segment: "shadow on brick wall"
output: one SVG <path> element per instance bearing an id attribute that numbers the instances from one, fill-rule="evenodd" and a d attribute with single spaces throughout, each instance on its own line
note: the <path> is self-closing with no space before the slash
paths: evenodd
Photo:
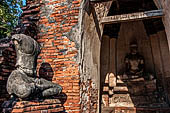
<path id="1" fill-rule="evenodd" d="M 39 69 L 39 77 L 42 78 L 43 78 L 49 81 L 52 81 L 53 75 L 54 77 L 54 72 L 50 64 L 46 62 L 45 62 L 43 63 L 42 63 Z M 57 99 L 61 102 L 61 106 L 59 106 L 63 108 L 63 110 L 58 113 L 62 112 L 60 113 L 67 113 L 65 112 L 64 103 L 65 103 L 67 99 L 67 95 L 66 94 L 62 92 L 60 95 L 55 96 L 55 95 L 48 98 L 46 99 Z"/>
<path id="2" fill-rule="evenodd" d="M 52 81 L 52 79 L 54 75 L 53 69 L 52 68 L 50 64 L 45 62 L 46 63 L 42 63 L 39 70 L 39 77 L 42 78 L 46 79 L 47 80 Z"/>

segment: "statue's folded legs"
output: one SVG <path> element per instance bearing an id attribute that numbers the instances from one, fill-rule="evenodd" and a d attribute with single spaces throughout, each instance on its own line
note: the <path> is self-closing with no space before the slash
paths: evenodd
<path id="1" fill-rule="evenodd" d="M 36 85 L 37 88 L 39 88 L 37 89 L 41 91 L 43 97 L 52 96 L 53 95 L 57 95 L 61 93 L 62 89 L 62 87 L 60 85 L 53 83 L 52 82 L 42 78 L 41 78 L 37 80 Z"/>

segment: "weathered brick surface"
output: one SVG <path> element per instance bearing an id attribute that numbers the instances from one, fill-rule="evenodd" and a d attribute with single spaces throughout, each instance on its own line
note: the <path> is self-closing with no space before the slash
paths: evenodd
<path id="1" fill-rule="evenodd" d="M 27 6 L 23 7 L 23 13 L 21 17 L 21 23 L 25 25 L 25 26 L 29 26 L 30 22 L 33 22 L 38 25 L 39 29 L 39 34 L 35 37 L 40 44 L 42 48 L 41 54 L 39 56 L 37 69 L 39 76 L 43 77 L 49 80 L 62 86 L 63 88 L 63 92 L 66 96 L 68 98 L 64 100 L 64 105 L 63 109 L 64 109 L 69 113 L 76 113 L 80 112 L 80 87 L 79 83 L 80 83 L 79 65 L 76 63 L 78 51 L 77 50 L 78 48 L 75 41 L 70 38 L 69 34 L 73 28 L 77 26 L 79 13 L 80 1 L 76 0 L 77 1 L 69 1 L 59 0 L 61 1 L 53 0 L 50 1 L 46 0 L 37 0 L 33 1 L 29 0 L 27 2 Z M 29 112 L 33 111 L 40 112 L 36 110 L 39 108 L 50 107 L 50 105 L 56 105 L 50 102 L 49 105 L 43 106 L 37 105 L 37 108 L 34 109 L 34 106 L 26 107 L 26 103 L 22 101 L 17 103 L 17 108 L 14 107 L 13 112 Z M 3 71 L 11 72 L 4 67 Z M 54 112 L 53 108 L 50 112 Z M 7 79 L 9 75 L 5 78 Z M 18 103 L 23 103 L 22 105 Z"/>
<path id="2" fill-rule="evenodd" d="M 91 10 L 91 7 L 86 7 L 86 3 L 79 0 L 67 0 L 69 1 L 61 0 L 38 0 L 30 1 L 32 0 L 27 0 L 27 6 L 23 7 L 23 14 L 21 17 L 22 21 L 21 22 L 27 26 L 29 26 L 29 22 L 33 22 L 37 24 L 39 31 L 36 37 L 32 37 L 37 39 L 41 46 L 41 53 L 38 58 L 38 65 L 37 67 L 38 75 L 62 86 L 63 88 L 63 92 L 67 98 L 64 98 L 63 105 L 63 109 L 68 113 L 77 113 L 81 112 L 88 113 L 95 113 L 97 108 L 98 100 L 98 93 L 97 85 L 99 81 L 95 81 L 99 75 L 98 71 L 99 67 L 99 54 L 94 54 L 99 51 L 99 47 L 97 50 L 96 49 L 99 45 L 99 39 L 102 38 L 97 36 L 101 35 L 96 33 L 100 30 L 98 28 L 96 31 L 97 26 L 96 21 L 96 17 L 99 18 L 104 17 L 102 16 L 107 15 L 103 12 L 108 9 L 102 4 L 97 4 L 94 6 L 96 11 L 96 15 L 92 14 L 87 20 L 88 21 L 86 24 L 86 18 L 84 18 L 83 23 L 86 28 L 85 30 L 82 30 L 82 26 L 81 20 L 84 15 L 84 10 Z M 17 103 L 18 107 L 14 107 L 13 112 L 28 112 L 32 113 L 48 112 L 44 109 L 53 105 L 53 103 L 49 103 L 48 105 L 31 105 L 31 101 L 29 104 L 23 102 L 21 106 L 22 101 Z M 87 34 L 90 29 L 92 33 Z M 88 51 L 87 47 L 92 49 Z M 86 35 L 82 35 L 84 31 Z M 26 107 L 26 105 L 30 105 L 30 107 Z M 37 110 L 41 108 L 43 111 Z M 54 112 L 53 109 L 51 109 L 51 112 Z M 80 73 L 80 67 L 82 71 Z M 97 38 L 97 43 L 95 42 Z M 58 97 L 61 99 L 63 97 Z M 88 15 L 88 12 L 85 13 Z M 85 57 L 82 55 L 85 54 Z M 94 37 L 94 41 L 92 37 Z M 98 46 L 94 46 L 97 44 Z M 82 52 L 88 53 L 86 54 Z M 88 37 L 90 40 L 89 42 Z M 90 28 L 87 27 L 90 26 Z"/>
<path id="3" fill-rule="evenodd" d="M 0 55 L 0 106 L 2 105 L 1 104 L 9 98 L 9 96 L 6 90 L 6 87 L 7 79 L 10 74 L 14 68 L 16 60 L 15 61 L 16 55 L 14 49 L 11 47 L 7 47 L 7 48 L 3 50 L 2 55 L 1 57 Z M 2 110 L 1 107 L 0 108 L 0 112 Z"/>
<path id="4" fill-rule="evenodd" d="M 22 24 L 24 24 L 28 26 L 30 22 L 34 22 L 36 25 L 39 20 L 39 14 L 40 8 L 40 4 L 38 0 L 34 0 L 36 1 L 27 1 L 27 5 L 23 7 L 22 8 L 23 12 L 20 18 Z"/>
<path id="5" fill-rule="evenodd" d="M 22 112 L 31 113 L 49 113 L 56 112 L 54 113 L 60 112 L 64 112 L 64 108 L 60 101 L 57 99 L 47 99 L 41 102 L 40 100 L 40 102 L 38 101 L 23 101 L 17 102 L 15 106 L 13 108 L 12 113 L 24 113 Z"/>
<path id="6" fill-rule="evenodd" d="M 39 69 L 40 70 L 43 64 L 48 64 L 51 69 L 51 74 L 49 74 L 49 77 L 51 77 L 52 82 L 56 83 L 62 86 L 63 88 L 63 92 L 67 96 L 67 100 L 64 104 L 65 111 L 69 113 L 75 112 L 79 112 L 80 110 L 80 88 L 79 83 L 80 81 L 79 66 L 76 61 L 77 59 L 78 49 L 76 46 L 76 41 L 72 40 L 69 34 L 73 28 L 77 26 L 78 20 L 80 1 L 77 0 L 68 2 L 63 0 L 50 0 L 52 1 L 44 0 L 40 0 L 41 5 L 40 9 L 40 13 L 39 28 L 40 32 L 38 35 L 38 41 L 40 44 L 42 48 L 41 49 L 41 54 L 39 55 L 38 62 L 38 71 Z M 39 72 L 39 76 L 46 76 L 44 75 L 46 74 L 42 75 L 40 71 Z"/>
<path id="7" fill-rule="evenodd" d="M 97 107 L 98 101 L 97 103 L 98 99 L 98 90 L 94 88 L 92 81 L 93 80 L 87 80 L 86 82 L 82 82 L 81 85 L 81 91 L 83 95 L 82 95 L 83 97 L 81 99 L 81 112 L 88 113 L 96 113 Z"/>
<path id="8" fill-rule="evenodd" d="M 111 2 L 99 2 L 91 3 L 87 1 L 85 1 L 83 5 L 84 7 L 82 8 L 84 8 L 82 16 L 82 41 L 82 51 L 81 56 L 82 54 L 81 61 L 82 59 L 81 66 L 81 96 L 81 109 L 83 113 L 96 113 L 97 111 L 99 96 L 98 96 L 100 89 L 100 82 L 105 79 L 106 78 L 101 78 L 102 80 L 100 81 L 100 69 L 103 67 L 100 67 L 100 61 L 101 55 L 100 50 L 101 52 L 100 46 L 101 48 L 101 42 L 103 31 L 103 26 L 99 23 L 102 18 L 103 17 L 107 15 L 109 8 L 109 3 Z"/>

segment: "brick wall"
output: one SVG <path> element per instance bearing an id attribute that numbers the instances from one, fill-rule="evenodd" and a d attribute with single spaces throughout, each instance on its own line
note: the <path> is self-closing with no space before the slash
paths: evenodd
<path id="1" fill-rule="evenodd" d="M 16 54 L 13 48 L 11 47 L 5 47 L 7 48 L 3 49 L 2 54 L 2 56 L 0 56 L 0 107 L 2 104 L 3 102 L 9 99 L 9 96 L 6 89 L 6 85 L 8 77 L 12 71 L 13 70 L 15 69 L 15 65 L 16 59 L 15 61 L 16 55 Z M 2 109 L 1 110 L 1 106 L 0 108 L 0 113 Z"/>
<path id="2" fill-rule="evenodd" d="M 111 2 L 91 3 L 87 1 L 83 0 L 82 1 L 78 0 L 27 0 L 27 6 L 22 8 L 24 12 L 21 17 L 21 22 L 27 26 L 29 26 L 29 22 L 33 22 L 37 24 L 39 31 L 37 37 L 33 37 L 40 43 L 41 47 L 41 53 L 38 58 L 38 63 L 37 68 L 38 76 L 45 78 L 49 80 L 62 86 L 63 88 L 63 93 L 58 98 L 63 101 L 61 107 L 62 110 L 68 113 L 77 113 L 81 112 L 88 113 L 93 113 L 97 112 L 98 99 L 98 95 L 100 90 L 100 51 L 103 28 L 103 26 L 99 24 L 101 18 L 107 15 L 110 8 Z M 14 68 L 15 62 L 15 54 L 13 48 L 7 48 L 4 52 L 3 56 L 0 59 L 1 66 L 0 75 L 0 86 L 1 88 L 0 103 L 8 99 L 9 96 L 6 91 L 6 81 L 11 72 Z M 25 101 L 18 102 L 14 108 L 14 113 L 19 111 L 22 112 L 31 112 L 31 110 L 39 112 L 46 112 L 45 109 L 49 109 L 48 112 L 56 112 L 58 110 L 55 105 L 54 101 L 57 101 L 55 100 L 47 100 L 49 104 L 43 103 L 39 103 L 32 106 L 30 102 L 23 102 Z M 51 108 L 53 105 L 54 109 Z M 63 94 L 65 96 L 63 99 Z M 167 26 L 169 25 L 167 22 Z"/>
<path id="3" fill-rule="evenodd" d="M 80 112 L 80 79 L 79 66 L 77 62 L 78 46 L 75 40 L 71 38 L 70 34 L 74 28 L 78 27 L 78 20 L 80 4 L 80 1 L 70 1 L 58 0 L 60 1 L 54 0 L 49 1 L 47 0 L 39 0 L 31 1 L 27 0 L 27 6 L 23 7 L 23 13 L 21 17 L 21 23 L 29 27 L 30 22 L 34 22 L 38 26 L 39 32 L 36 37 L 32 37 L 38 41 L 41 46 L 41 53 L 38 58 L 38 63 L 37 68 L 38 76 L 45 78 L 49 80 L 62 86 L 63 88 L 63 93 L 59 96 L 58 99 L 65 102 L 61 102 L 63 107 L 63 112 L 72 113 L 76 113 Z M 29 112 L 28 107 L 34 111 L 38 112 L 42 111 L 44 106 L 37 106 L 36 108 L 27 102 L 21 101 L 22 102 L 17 102 L 14 108 L 13 112 Z M 49 101 L 48 105 L 46 105 L 46 108 L 49 109 L 48 112 L 56 112 L 54 106 L 53 110 L 50 106 L 53 106 L 53 101 Z M 65 96 L 63 99 L 63 95 Z M 49 110 L 52 109 L 53 111 Z"/>
<path id="4" fill-rule="evenodd" d="M 4 46 L 3 43 L 6 43 L 4 42 L 1 44 L 0 45 L 1 47 L 5 47 L 3 50 L 2 52 L 2 56 L 0 56 L 0 105 L 1 106 L 3 102 L 8 100 L 9 98 L 9 94 L 7 92 L 6 88 L 7 80 L 11 72 L 15 69 L 16 59 L 16 55 L 14 47 L 11 43 L 7 43 L 5 44 L 9 44 L 9 47 L 6 47 Z M 23 24 L 28 26 L 30 21 L 37 23 L 39 19 L 39 8 L 40 4 L 36 1 L 32 2 L 28 2 L 28 5 L 27 6 L 22 8 L 23 9 L 23 13 L 21 17 L 20 16 L 21 20 L 21 24 L 22 22 Z M 0 112 L 1 112 L 2 108 L 0 106 Z"/>
<path id="5" fill-rule="evenodd" d="M 62 86 L 63 88 L 63 93 L 58 98 L 62 101 L 63 95 L 67 96 L 62 104 L 64 110 L 68 113 L 77 113 L 81 112 L 88 113 L 93 113 L 97 112 L 98 98 L 99 89 L 100 80 L 99 82 L 100 68 L 100 41 L 102 33 L 100 35 L 99 31 L 103 31 L 102 30 L 102 26 L 97 23 L 102 17 L 106 15 L 108 8 L 103 4 L 95 4 L 90 7 L 88 1 L 72 0 L 64 1 L 66 0 L 38 0 L 30 1 L 32 0 L 27 0 L 27 6 L 23 7 L 23 14 L 21 17 L 21 22 L 27 26 L 29 26 L 29 21 L 36 23 L 38 27 L 39 31 L 37 37 L 33 37 L 38 41 L 41 46 L 41 52 L 38 58 L 38 63 L 37 68 L 38 76 L 43 77 L 49 80 Z M 17 102 L 13 112 L 31 112 L 32 108 L 34 111 L 41 112 L 45 106 L 48 110 L 54 103 L 49 101 L 49 107 L 44 104 L 43 106 L 31 106 L 30 102 L 20 101 L 22 102 Z"/>
<path id="6" fill-rule="evenodd" d="M 98 2 L 100 3 L 94 2 L 84 1 L 83 6 L 84 6 L 82 12 L 83 12 L 81 16 L 83 17 L 81 26 L 82 28 L 81 33 L 82 31 L 82 42 L 81 51 L 82 49 L 81 58 L 81 66 L 80 70 L 81 74 L 81 103 L 82 101 L 81 108 L 82 112 L 87 113 L 95 113 L 99 111 L 100 111 L 99 106 L 101 98 L 99 97 L 100 91 L 100 81 L 101 83 L 100 76 L 101 71 L 100 73 L 101 66 L 100 68 L 101 62 L 100 64 L 101 52 L 100 54 L 101 48 L 101 42 L 103 31 L 103 25 L 102 25 L 99 23 L 102 17 L 106 16 L 109 10 L 111 2 Z"/>
<path id="7" fill-rule="evenodd" d="M 67 99 L 64 105 L 66 112 L 71 113 L 76 113 L 80 112 L 80 87 L 79 85 L 80 81 L 79 66 L 76 61 L 77 60 L 78 48 L 75 41 L 69 35 L 72 31 L 72 29 L 76 27 L 78 23 L 78 17 L 79 13 L 80 1 L 78 0 L 73 1 L 57 0 L 41 0 L 40 15 L 39 26 L 40 32 L 38 35 L 38 41 L 40 44 L 42 48 L 41 49 L 41 53 L 38 58 L 38 70 L 41 68 L 44 63 L 49 64 L 52 69 L 52 73 L 48 75 L 50 75 L 52 79 L 52 82 L 56 83 L 62 86 L 63 88 L 63 92 L 67 97 Z"/>
<path id="8" fill-rule="evenodd" d="M 89 80 L 83 81 L 81 83 L 81 112 L 84 113 L 95 113 L 97 112 L 98 98 L 98 90 L 92 85 L 94 84 L 92 80 L 91 79 L 87 79 Z"/>

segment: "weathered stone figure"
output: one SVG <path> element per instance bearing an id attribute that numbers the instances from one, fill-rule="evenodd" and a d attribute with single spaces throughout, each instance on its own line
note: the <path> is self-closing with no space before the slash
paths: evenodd
<path id="1" fill-rule="evenodd" d="M 59 95 L 62 90 L 61 86 L 46 80 L 42 78 L 37 78 L 36 71 L 36 65 L 37 57 L 40 52 L 40 48 L 38 43 L 32 38 L 29 36 L 22 34 L 16 34 L 12 36 L 12 40 L 15 46 L 17 55 L 16 70 L 13 71 L 9 77 L 7 83 L 7 90 L 10 95 L 13 95 L 18 97 L 22 99 L 25 99 L 30 97 L 39 96 L 37 95 L 44 97 L 54 95 Z"/>
<path id="2" fill-rule="evenodd" d="M 136 76 L 142 76 L 144 71 L 144 60 L 143 56 L 139 54 L 137 48 L 138 48 L 136 43 L 131 43 L 130 46 L 130 53 L 126 55 L 125 60 L 125 68 L 126 66 L 125 70 L 125 74 L 129 76 L 129 77 Z"/>

